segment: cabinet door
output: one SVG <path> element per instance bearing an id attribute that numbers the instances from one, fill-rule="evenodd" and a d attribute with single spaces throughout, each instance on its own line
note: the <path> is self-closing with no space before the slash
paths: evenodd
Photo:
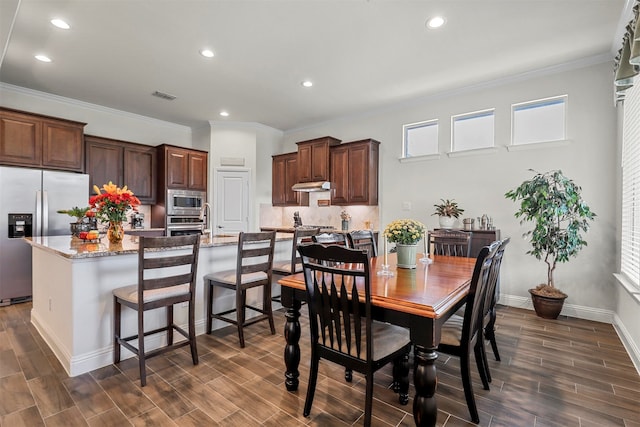
<path id="1" fill-rule="evenodd" d="M 294 152 L 294 155 L 286 157 L 284 160 L 285 166 L 285 178 L 283 191 L 284 195 L 284 201 L 285 205 L 297 205 L 302 194 L 303 193 L 294 192 L 291 187 L 298 182 L 297 154 L 296 156 Z"/>
<path id="2" fill-rule="evenodd" d="M 83 167 L 84 154 L 83 135 L 83 126 L 79 125 L 75 125 L 64 122 L 51 121 L 45 120 L 42 125 L 42 167 L 67 170 L 82 171 Z"/>
<path id="3" fill-rule="evenodd" d="M 341 205 L 349 203 L 349 150 L 347 146 L 341 146 L 332 148 L 330 154 L 331 175 L 330 179 L 332 186 L 332 204 Z"/>
<path id="4" fill-rule="evenodd" d="M 298 151 L 297 155 L 299 168 L 298 172 L 298 176 L 299 182 L 309 182 L 313 181 L 312 174 L 312 148 L 310 144 L 300 144 L 298 147 Z"/>
<path id="5" fill-rule="evenodd" d="M 189 163 L 187 150 L 180 149 L 169 147 L 166 153 L 166 166 L 167 188 L 177 188 L 186 189 L 188 186 L 188 169 Z"/>
<path id="6" fill-rule="evenodd" d="M 191 152 L 188 156 L 188 187 L 189 189 L 206 191 L 207 187 L 207 168 L 208 170 L 207 154 L 203 153 L 197 153 Z"/>
<path id="7" fill-rule="evenodd" d="M 348 186 L 349 194 L 348 201 L 352 204 L 367 204 L 369 201 L 369 145 L 357 145 L 349 148 Z"/>
<path id="8" fill-rule="evenodd" d="M 280 156 L 274 156 L 272 163 L 272 206 L 285 206 L 285 201 L 286 169 L 286 157 Z"/>
<path id="9" fill-rule="evenodd" d="M 156 151 L 154 147 L 148 147 L 126 146 L 124 149 L 124 182 L 128 187 L 140 200 L 144 204 L 154 204 L 156 201 L 156 180 L 155 176 L 156 170 Z"/>
<path id="10" fill-rule="evenodd" d="M 36 166 L 41 166 L 42 146 L 42 129 L 41 122 L 29 116 L 4 111 L 0 113 L 0 162 L 11 165 Z"/>
<path id="11" fill-rule="evenodd" d="M 311 145 L 311 181 L 325 181 L 329 179 L 329 146 L 327 142 L 319 142 Z"/>
<path id="12" fill-rule="evenodd" d="M 94 195 L 93 184 L 102 189 L 102 186 L 110 181 L 121 187 L 123 185 L 123 146 L 101 142 L 91 137 L 86 137 L 86 151 L 85 172 L 90 175 L 90 194 Z"/>

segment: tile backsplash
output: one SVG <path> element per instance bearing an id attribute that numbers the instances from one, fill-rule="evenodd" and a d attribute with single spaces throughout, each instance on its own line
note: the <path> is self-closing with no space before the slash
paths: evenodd
<path id="1" fill-rule="evenodd" d="M 313 192 L 309 194 L 309 206 L 274 207 L 269 204 L 260 204 L 260 226 L 266 226 L 289 227 L 293 226 L 293 216 L 294 212 L 298 211 L 302 220 L 303 225 L 329 225 L 339 229 L 341 228 L 341 219 L 340 214 L 344 210 L 351 215 L 351 220 L 349 226 L 350 229 L 361 229 L 365 228 L 365 222 L 370 220 L 372 229 L 379 230 L 379 206 L 318 206 L 318 200 L 329 200 L 328 192 Z"/>

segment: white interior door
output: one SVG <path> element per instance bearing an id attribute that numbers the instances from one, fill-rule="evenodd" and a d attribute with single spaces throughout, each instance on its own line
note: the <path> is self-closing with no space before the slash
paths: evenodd
<path id="1" fill-rule="evenodd" d="M 214 196 L 216 208 L 216 223 L 212 234 L 236 233 L 249 230 L 249 196 L 250 172 L 247 170 L 216 170 L 216 191 Z"/>

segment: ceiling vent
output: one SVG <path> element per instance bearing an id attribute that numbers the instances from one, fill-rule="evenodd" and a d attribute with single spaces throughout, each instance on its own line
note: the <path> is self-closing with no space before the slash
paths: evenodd
<path id="1" fill-rule="evenodd" d="M 153 96 L 170 101 L 172 101 L 176 99 L 177 97 L 173 95 L 165 93 L 158 91 L 156 91 L 152 93 Z"/>

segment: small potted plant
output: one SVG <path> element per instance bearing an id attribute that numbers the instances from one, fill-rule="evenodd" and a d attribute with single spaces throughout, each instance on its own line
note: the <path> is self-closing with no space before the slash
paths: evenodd
<path id="1" fill-rule="evenodd" d="M 70 216 L 76 218 L 75 222 L 70 223 L 70 228 L 72 236 L 78 237 L 81 231 L 88 231 L 88 227 L 85 223 L 84 219 L 86 215 L 90 210 L 90 207 L 82 207 L 84 208 L 76 207 L 72 207 L 71 209 L 63 210 L 58 210 L 57 213 L 69 215 Z"/>
<path id="2" fill-rule="evenodd" d="M 439 220 L 440 228 L 448 229 L 452 228 L 454 224 L 456 219 L 464 212 L 464 209 L 460 208 L 457 203 L 453 200 L 446 199 L 441 199 L 442 203 L 438 204 L 434 204 L 435 212 L 431 215 L 439 215 Z"/>
<path id="3" fill-rule="evenodd" d="M 344 232 L 349 230 L 349 223 L 351 219 L 351 215 L 345 210 L 343 209 L 340 214 L 341 220 L 341 228 Z"/>
<path id="4" fill-rule="evenodd" d="M 407 268 L 411 269 L 416 267 L 417 242 L 424 238 L 425 228 L 421 222 L 411 219 L 399 219 L 388 224 L 384 231 L 385 245 L 387 241 L 396 244 L 397 262 L 397 266 L 401 268 Z"/>
<path id="5" fill-rule="evenodd" d="M 515 218 L 522 218 L 520 223 L 533 222 L 534 228 L 522 236 L 531 241 L 531 248 L 527 253 L 547 263 L 547 282 L 539 285 L 533 289 L 529 289 L 536 314 L 541 317 L 555 319 L 560 313 L 567 295 L 554 286 L 554 273 L 557 263 L 567 262 L 571 257 L 575 257 L 587 243 L 580 234 L 587 231 L 595 215 L 581 197 L 581 188 L 559 170 L 554 170 L 544 173 L 537 173 L 533 178 L 526 180 L 518 187 L 506 193 L 504 197 L 520 203 L 519 209 L 515 214 Z"/>

